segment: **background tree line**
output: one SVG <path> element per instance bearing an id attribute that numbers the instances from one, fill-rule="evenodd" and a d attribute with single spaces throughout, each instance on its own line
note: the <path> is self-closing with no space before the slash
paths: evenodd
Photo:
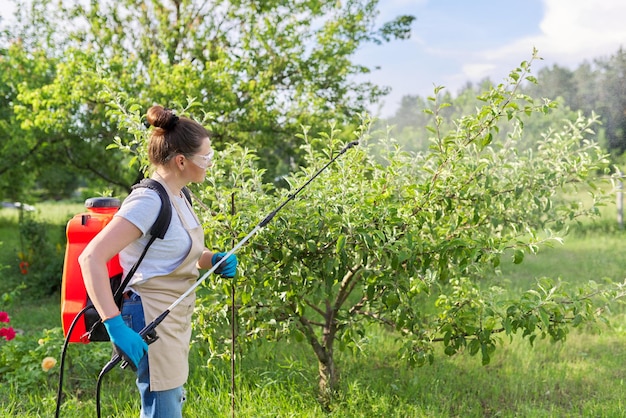
<path id="1" fill-rule="evenodd" d="M 600 124 L 596 128 L 593 136 L 612 157 L 613 161 L 617 163 L 621 162 L 626 148 L 626 53 L 621 47 L 615 54 L 604 58 L 597 58 L 585 62 L 573 70 L 555 64 L 551 67 L 544 67 L 538 70 L 536 77 L 537 83 L 523 83 L 521 90 L 532 97 L 542 97 L 559 102 L 560 107 L 544 119 L 536 118 L 528 121 L 524 128 L 525 134 L 518 147 L 531 147 L 537 144 L 542 132 L 554 121 L 570 119 L 580 111 L 585 117 L 591 117 L 593 113 L 598 114 Z M 429 107 L 428 98 L 412 95 L 407 95 L 402 98 L 400 107 L 393 116 L 382 122 L 392 125 L 395 138 L 406 148 L 414 150 L 424 150 L 429 146 L 422 133 L 430 120 L 430 116 L 423 111 Z M 446 120 L 451 121 L 482 105 L 481 100 L 477 99 L 477 94 L 494 84 L 492 80 L 486 79 L 476 84 L 469 82 L 454 96 L 448 91 L 441 92 L 442 100 L 451 103 L 450 108 L 440 110 Z"/>

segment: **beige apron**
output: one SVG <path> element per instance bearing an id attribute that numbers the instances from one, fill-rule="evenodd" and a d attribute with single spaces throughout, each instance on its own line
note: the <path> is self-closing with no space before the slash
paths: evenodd
<path id="1" fill-rule="evenodd" d="M 189 369 L 188 357 L 191 334 L 191 318 L 194 308 L 196 293 L 192 293 L 173 309 L 156 328 L 159 339 L 149 346 L 148 355 L 150 374 L 150 390 L 155 391 L 169 390 L 183 385 L 187 381 Z M 147 325 L 160 315 L 176 300 L 195 283 L 199 275 L 196 264 L 204 249 L 204 234 L 203 229 L 187 199 L 183 199 L 189 208 L 179 208 L 175 199 L 171 198 L 172 203 L 191 239 L 191 248 L 188 254 L 181 264 L 171 273 L 166 276 L 153 277 L 142 283 L 132 286 L 141 299 Z M 197 226 L 189 226 L 185 220 L 182 210 L 190 210 L 198 222 Z"/>

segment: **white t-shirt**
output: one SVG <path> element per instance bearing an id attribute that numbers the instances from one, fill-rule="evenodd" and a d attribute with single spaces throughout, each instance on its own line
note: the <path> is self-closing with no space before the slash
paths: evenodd
<path id="1" fill-rule="evenodd" d="M 172 215 L 169 227 L 163 239 L 157 238 L 150 247 L 135 274 L 129 283 L 129 287 L 153 277 L 164 276 L 175 270 L 186 257 L 191 248 L 191 238 L 184 227 L 172 201 Z M 142 253 L 151 236 L 149 232 L 160 211 L 161 201 L 157 192 L 148 188 L 139 188 L 132 191 L 130 195 L 126 198 L 115 216 L 120 216 L 134 224 L 143 233 L 141 237 L 127 246 L 119 254 L 120 262 L 125 277 Z M 184 197 L 169 197 L 175 199 L 185 218 L 185 222 L 191 227 L 197 226 L 198 222 L 190 211 Z"/>

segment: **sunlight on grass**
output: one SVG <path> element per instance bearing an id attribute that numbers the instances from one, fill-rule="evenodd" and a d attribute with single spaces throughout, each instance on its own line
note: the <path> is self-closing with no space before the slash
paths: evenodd
<path id="1" fill-rule="evenodd" d="M 86 212 L 84 203 L 62 202 L 64 203 L 52 202 L 42 202 L 34 205 L 37 211 L 38 217 L 41 221 L 46 222 L 65 224 L 76 214 Z"/>

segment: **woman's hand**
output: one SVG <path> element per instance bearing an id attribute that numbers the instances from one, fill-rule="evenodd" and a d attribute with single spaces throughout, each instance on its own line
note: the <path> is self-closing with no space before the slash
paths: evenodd
<path id="1" fill-rule="evenodd" d="M 231 254 L 230 256 L 221 262 L 219 266 L 215 269 L 214 273 L 219 274 L 225 278 L 232 278 L 235 276 L 238 263 L 237 258 L 235 254 Z M 213 266 L 219 263 L 224 257 L 228 253 L 224 252 L 220 252 L 213 254 L 211 261 Z"/>

